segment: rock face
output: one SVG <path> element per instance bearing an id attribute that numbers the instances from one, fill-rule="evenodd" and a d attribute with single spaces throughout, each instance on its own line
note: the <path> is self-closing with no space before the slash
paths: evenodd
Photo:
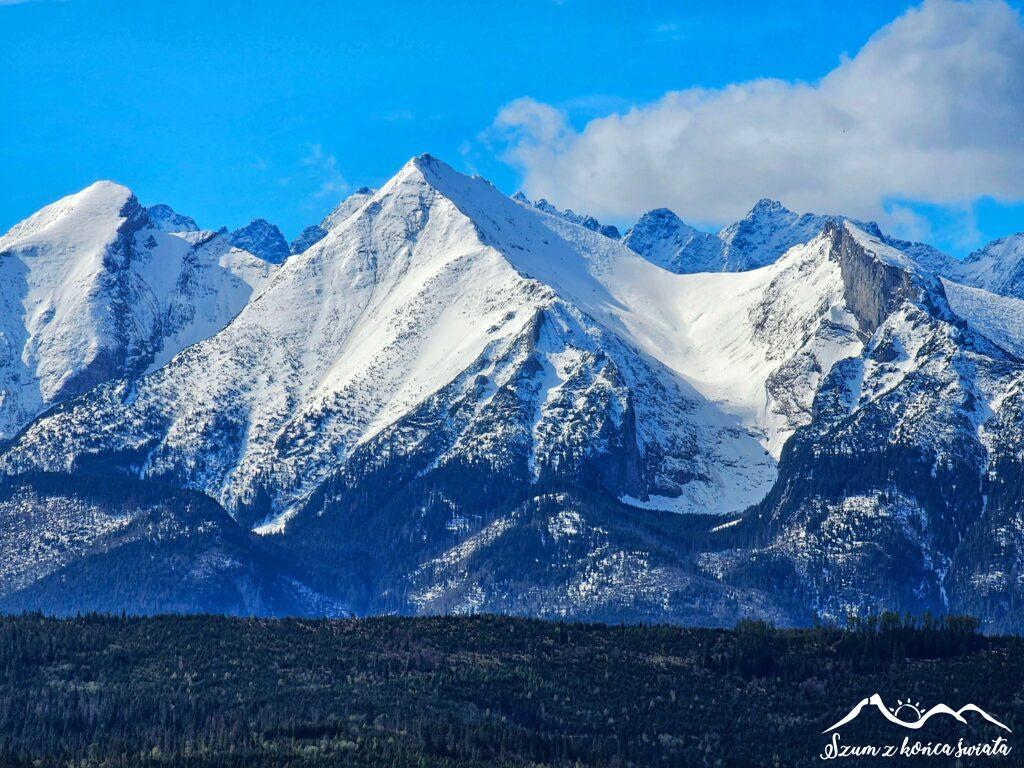
<path id="1" fill-rule="evenodd" d="M 176 213 L 170 206 L 164 204 L 156 204 L 146 209 L 151 226 L 163 232 L 196 232 L 200 229 L 193 218 Z"/>
<path id="2" fill-rule="evenodd" d="M 825 234 L 833 240 L 832 246 L 838 257 L 843 283 L 845 302 L 857 319 L 861 331 L 871 334 L 899 307 L 906 301 L 921 301 L 926 294 L 922 277 L 916 273 L 916 265 L 903 254 L 888 246 L 879 239 L 855 228 L 831 222 L 825 225 Z M 930 283 L 933 290 L 942 291 L 933 278 Z"/>
<path id="3" fill-rule="evenodd" d="M 322 221 L 316 239 L 276 269 L 223 233 L 159 231 L 126 189 L 89 208 L 74 200 L 5 236 L 3 268 L 39 267 L 38 257 L 74 258 L 96 267 L 98 285 L 134 287 L 85 294 L 149 309 L 147 333 L 103 336 L 119 369 L 27 416 L 0 449 L 0 513 L 8 516 L 0 554 L 0 607 L 105 605 L 105 589 L 143 610 L 213 609 L 255 613 L 499 611 L 534 615 L 725 624 L 750 615 L 789 625 L 883 609 L 977 612 L 991 627 L 1021 628 L 1020 454 L 1024 443 L 1024 302 L 958 283 L 931 268 L 927 248 L 890 240 L 874 227 L 826 217 L 814 221 L 763 201 L 727 236 L 701 235 L 664 210 L 647 215 L 625 238 L 640 254 L 574 215 L 506 197 L 482 179 L 462 176 L 431 156 L 420 156 L 377 191 L 359 190 Z M 150 572 L 161 602 L 104 573 Z M 6 294 L 13 328 L 39 329 L 22 307 L 27 292 Z M 181 589 L 201 596 L 189 603 L 171 577 L 184 562 L 191 570 Z M 671 261 L 704 248 L 707 271 L 687 272 L 697 261 Z M 60 543 L 29 558 L 15 556 L 31 541 Z M 78 297 L 61 276 L 46 295 Z"/>
<path id="4" fill-rule="evenodd" d="M 282 263 L 290 254 L 290 248 L 281 231 L 274 225 L 263 219 L 255 219 L 246 226 L 236 230 L 228 236 L 229 242 L 235 247 L 253 254 L 271 263 L 278 264 Z"/>

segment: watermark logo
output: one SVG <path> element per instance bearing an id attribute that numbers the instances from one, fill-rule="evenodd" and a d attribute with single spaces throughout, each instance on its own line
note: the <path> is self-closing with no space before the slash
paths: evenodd
<path id="1" fill-rule="evenodd" d="M 919 701 L 898 699 L 895 707 L 887 706 L 880 695 L 876 693 L 856 704 L 845 716 L 823 731 L 823 735 L 830 735 L 830 739 L 819 757 L 824 760 L 854 757 L 933 757 L 946 756 L 955 758 L 988 756 L 999 757 L 1007 755 L 1013 750 L 1004 735 L 996 735 L 990 742 L 970 743 L 961 738 L 954 741 L 925 742 L 906 736 L 900 741 L 883 744 L 852 745 L 843 742 L 840 729 L 858 718 L 878 712 L 885 721 L 901 728 L 916 731 L 920 729 L 933 718 L 949 718 L 956 723 L 967 725 L 970 718 L 978 718 L 1008 734 L 1012 733 L 1008 726 L 975 704 L 969 703 L 955 709 L 941 702 L 924 711 Z"/>

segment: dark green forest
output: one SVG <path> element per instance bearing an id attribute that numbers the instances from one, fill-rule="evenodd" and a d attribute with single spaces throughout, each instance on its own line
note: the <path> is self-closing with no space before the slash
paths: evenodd
<path id="1" fill-rule="evenodd" d="M 816 765 L 827 740 L 821 732 L 865 697 L 878 692 L 888 703 L 910 698 L 923 705 L 976 703 L 1017 732 L 1024 732 L 1024 639 L 982 636 L 971 619 L 914 620 L 888 615 L 843 629 L 776 630 L 760 622 L 743 622 L 732 630 L 557 623 L 513 618 L 379 618 L 355 620 L 248 619 L 208 616 L 46 618 L 26 615 L 0 619 L 0 762 L 5 766 L 792 766 Z M 976 718 L 965 724 L 935 717 L 914 736 L 922 741 L 987 742 L 1002 734 L 1013 747 L 1014 737 Z M 849 743 L 885 743 L 901 739 L 908 732 L 867 714 L 842 732 Z M 913 760 L 914 765 L 1020 765 L 1017 748 L 1002 758 Z M 842 762 L 873 766 L 871 757 Z M 890 765 L 909 761 L 889 758 L 876 763 Z"/>

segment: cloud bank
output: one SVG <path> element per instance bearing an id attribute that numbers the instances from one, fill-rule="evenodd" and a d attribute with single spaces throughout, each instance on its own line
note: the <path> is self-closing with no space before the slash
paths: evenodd
<path id="1" fill-rule="evenodd" d="M 503 106 L 491 129 L 507 143 L 504 157 L 521 171 L 526 192 L 607 218 L 633 216 L 653 207 L 668 206 L 692 221 L 721 222 L 736 219 L 763 195 L 779 199 L 793 209 L 844 213 L 914 226 L 914 214 L 899 201 L 958 206 L 985 195 L 1004 201 L 1024 201 L 1024 27 L 1019 13 L 1001 0 L 928 0 L 879 30 L 853 58 L 845 58 L 817 83 L 803 83 L 766 79 L 738 83 L 722 89 L 693 88 L 669 93 L 654 103 L 592 120 L 576 131 L 562 110 L 526 97 Z"/>

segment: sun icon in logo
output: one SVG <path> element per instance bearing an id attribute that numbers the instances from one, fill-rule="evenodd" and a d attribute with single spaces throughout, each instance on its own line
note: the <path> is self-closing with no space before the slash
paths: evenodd
<path id="1" fill-rule="evenodd" d="M 912 703 L 909 699 L 905 701 L 898 699 L 898 706 L 889 708 L 894 716 L 906 722 L 915 722 L 921 718 L 922 712 L 920 702 Z"/>

